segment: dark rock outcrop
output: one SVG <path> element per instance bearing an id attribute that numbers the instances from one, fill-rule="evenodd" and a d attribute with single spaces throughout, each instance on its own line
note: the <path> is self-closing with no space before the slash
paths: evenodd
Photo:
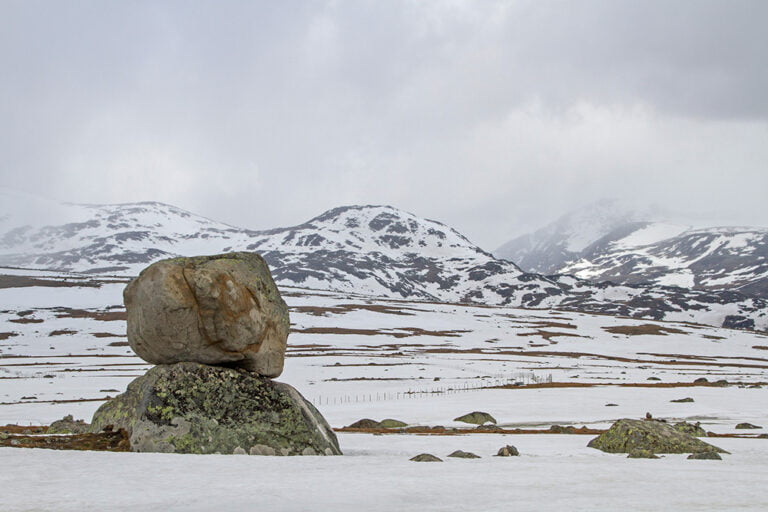
<path id="1" fill-rule="evenodd" d="M 336 436 L 318 411 L 291 386 L 273 381 L 242 369 L 234 369 L 186 362 L 155 367 L 129 384 L 127 391 L 101 406 L 93 417 L 91 432 L 97 432 L 108 425 L 124 429 L 129 433 L 131 450 L 141 452 L 214 453 L 246 453 L 262 455 L 341 455 Z"/>
<path id="2" fill-rule="evenodd" d="M 653 420 L 644 420 L 622 419 L 616 422 L 605 432 L 589 442 L 588 446 L 610 453 L 629 453 L 636 450 L 646 450 L 656 453 L 695 453 L 712 451 L 716 452 L 727 453 L 726 451 L 702 441 L 688 434 L 679 431 L 665 423 Z"/>

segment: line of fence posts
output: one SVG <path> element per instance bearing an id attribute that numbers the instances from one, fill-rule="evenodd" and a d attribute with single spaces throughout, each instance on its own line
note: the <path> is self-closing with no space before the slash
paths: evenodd
<path id="1" fill-rule="evenodd" d="M 531 384 L 552 383 L 552 375 L 548 374 L 545 378 L 532 373 L 518 374 L 511 377 L 507 376 L 503 378 L 496 377 L 492 381 L 484 380 L 477 384 L 469 383 L 464 383 L 458 386 L 444 386 L 427 389 L 411 389 L 399 392 L 380 392 L 363 394 L 326 396 L 318 395 L 312 402 L 316 405 L 335 405 L 347 403 L 362 403 L 380 401 L 410 399 L 428 395 L 446 395 L 478 390 L 490 387 L 513 385 L 519 386 Z"/>

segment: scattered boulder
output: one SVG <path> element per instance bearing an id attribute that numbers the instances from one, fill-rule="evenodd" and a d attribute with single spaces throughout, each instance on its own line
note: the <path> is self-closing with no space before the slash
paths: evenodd
<path id="1" fill-rule="evenodd" d="M 379 426 L 382 428 L 400 428 L 408 426 L 406 423 L 395 419 L 388 418 L 381 421 Z"/>
<path id="2" fill-rule="evenodd" d="M 685 397 L 687 398 L 676 399 L 670 400 L 670 402 L 675 403 L 690 403 L 694 402 L 694 399 L 690 397 Z"/>
<path id="3" fill-rule="evenodd" d="M 696 379 L 692 382 L 695 384 L 707 384 L 709 383 L 708 379 L 704 377 L 701 377 Z"/>
<path id="4" fill-rule="evenodd" d="M 364 429 L 375 429 L 384 428 L 380 422 L 371 419 L 365 418 L 352 423 L 345 428 Z"/>
<path id="5" fill-rule="evenodd" d="M 713 386 L 722 387 L 726 387 L 730 385 L 730 384 L 727 380 L 723 379 L 716 381 L 712 384 Z"/>
<path id="6" fill-rule="evenodd" d="M 484 425 L 479 425 L 474 429 L 475 431 L 486 432 L 503 432 L 504 430 L 503 428 L 493 424 L 482 424 Z"/>
<path id="7" fill-rule="evenodd" d="M 561 434 L 574 434 L 576 431 L 575 427 L 571 426 L 552 425 L 549 429 L 549 431 L 554 433 Z"/>
<path id="8" fill-rule="evenodd" d="M 736 425 L 735 429 L 762 429 L 762 427 L 748 423 L 744 422 L 745 423 L 740 423 Z"/>
<path id="9" fill-rule="evenodd" d="M 639 449 L 635 449 L 637 450 L 630 451 L 627 458 L 638 458 L 655 459 L 659 459 L 659 457 L 649 450 Z"/>
<path id="10" fill-rule="evenodd" d="M 130 383 L 126 392 L 104 404 L 94 414 L 90 432 L 97 432 L 108 425 L 125 429 L 129 436 L 132 451 L 142 452 L 211 453 L 265 453 L 279 455 L 341 455 L 336 436 L 319 412 L 292 387 L 257 375 L 246 370 L 205 365 L 191 362 L 170 365 L 158 365 Z"/>
<path id="11" fill-rule="evenodd" d="M 607 407 L 615 407 L 619 405 L 615 403 L 614 403 L 609 403 L 604 405 Z"/>
<path id="12" fill-rule="evenodd" d="M 661 381 L 661 378 L 653 376 L 647 378 L 648 381 Z"/>
<path id="13" fill-rule="evenodd" d="M 699 453 L 694 453 L 688 456 L 687 459 L 710 460 L 723 460 L 719 453 L 715 452 L 697 452 Z"/>
<path id="14" fill-rule="evenodd" d="M 462 422 L 471 424 L 482 425 L 488 423 L 496 424 L 496 420 L 488 413 L 479 411 L 475 411 L 456 418 L 452 421 Z"/>
<path id="15" fill-rule="evenodd" d="M 607 431 L 590 441 L 588 446 L 610 453 L 629 453 L 635 450 L 648 450 L 654 453 L 696 453 L 710 451 L 726 453 L 726 451 L 702 441 L 691 435 L 679 431 L 665 423 L 656 421 L 625 419 L 621 419 L 614 423 Z"/>
<path id="16" fill-rule="evenodd" d="M 511 445 L 507 445 L 501 448 L 500 448 L 496 455 L 502 457 L 515 456 L 519 456 L 519 452 L 518 452 L 517 448 Z"/>
<path id="17" fill-rule="evenodd" d="M 60 420 L 54 421 L 48 428 L 46 432 L 48 434 L 81 434 L 88 433 L 90 425 L 81 419 L 75 421 L 72 415 L 67 415 Z"/>
<path id="18" fill-rule="evenodd" d="M 168 364 L 187 362 L 241 367 L 266 377 L 278 377 L 282 371 L 289 326 L 288 309 L 279 292 L 262 257 L 255 253 L 238 252 L 219 255 L 161 260 L 144 269 L 124 290 L 124 300 L 127 312 L 127 335 L 129 344 L 139 357 L 153 364 Z"/>
<path id="19" fill-rule="evenodd" d="M 422 453 L 410 459 L 411 461 L 422 462 L 444 462 L 440 458 L 428 453 Z"/>
<path id="20" fill-rule="evenodd" d="M 706 437 L 707 435 L 706 431 L 700 426 L 700 422 L 697 422 L 694 424 L 683 421 L 684 422 L 679 422 L 673 425 L 673 428 L 678 431 L 696 437 Z"/>
<path id="21" fill-rule="evenodd" d="M 448 455 L 448 457 L 449 457 L 472 459 L 481 458 L 481 457 L 471 452 L 465 452 L 461 450 L 457 450 Z"/>

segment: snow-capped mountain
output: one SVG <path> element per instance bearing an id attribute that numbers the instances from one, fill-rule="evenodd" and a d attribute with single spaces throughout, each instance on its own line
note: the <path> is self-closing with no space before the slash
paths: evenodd
<path id="1" fill-rule="evenodd" d="M 689 229 L 683 226 L 660 223 L 633 223 L 623 226 L 597 241 L 582 251 L 580 259 L 559 268 L 558 272 L 572 274 L 584 279 L 627 284 L 654 284 L 706 290 L 735 290 L 748 295 L 768 298 L 768 228 L 728 227 Z"/>
<path id="2" fill-rule="evenodd" d="M 509 241 L 494 251 L 494 255 L 499 258 L 513 261 L 526 271 L 548 274 L 558 273 L 564 266 L 578 260 L 585 249 L 596 241 L 627 224 L 640 221 L 648 221 L 660 218 L 658 208 L 641 207 L 637 205 L 631 205 L 616 199 L 604 199 L 580 209 L 567 213 L 552 223 L 532 233 L 523 235 Z"/>
<path id="3" fill-rule="evenodd" d="M 583 279 L 597 282 L 608 281 L 615 284 L 676 286 L 699 290 L 729 290 L 768 299 L 768 229 L 751 227 L 692 227 L 689 223 L 664 221 L 658 210 L 629 208 L 612 201 L 603 201 L 566 215 L 548 226 L 507 243 L 496 251 L 496 256 L 517 258 L 516 262 L 524 269 L 534 269 L 549 274 L 571 274 Z"/>
<path id="4" fill-rule="evenodd" d="M 159 202 L 112 205 L 84 205 L 62 204 L 0 192 L 0 266 L 45 269 L 114 275 L 135 275 L 151 262 L 168 257 L 239 251 L 258 251 L 268 262 L 278 285 L 363 293 L 378 296 L 451 302 L 473 302 L 495 305 L 557 308 L 768 330 L 767 302 L 736 293 L 691 291 L 675 288 L 597 285 L 569 276 L 545 276 L 524 272 L 512 262 L 494 258 L 449 227 L 388 206 L 351 206 L 332 209 L 298 226 L 261 231 L 232 227 Z"/>

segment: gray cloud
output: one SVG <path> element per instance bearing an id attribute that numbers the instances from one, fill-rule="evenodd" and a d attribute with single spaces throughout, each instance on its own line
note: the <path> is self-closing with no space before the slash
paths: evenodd
<path id="1" fill-rule="evenodd" d="M 592 2 L 395 2 L 3 2 L 0 8 L 0 178 L 6 186 L 72 201 L 95 202 L 162 200 L 237 225 L 260 228 L 297 223 L 338 204 L 388 203 L 453 225 L 489 250 L 516 234 L 552 220 L 567 209 L 604 196 L 643 198 L 672 208 L 702 211 L 723 222 L 768 224 L 763 195 L 768 188 L 768 34 L 762 25 L 768 17 L 768 4 L 762 1 Z"/>

